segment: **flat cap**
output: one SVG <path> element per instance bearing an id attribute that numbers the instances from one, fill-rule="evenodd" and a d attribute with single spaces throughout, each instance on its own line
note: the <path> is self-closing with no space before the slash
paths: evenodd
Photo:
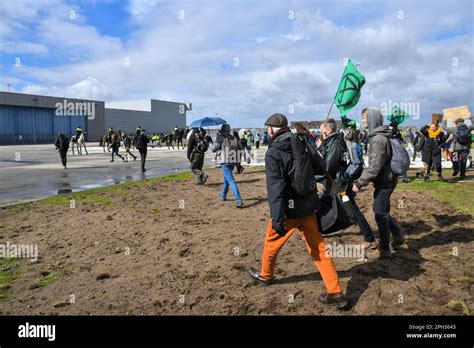
<path id="1" fill-rule="evenodd" d="M 272 115 L 265 121 L 265 125 L 267 126 L 276 127 L 284 127 L 288 126 L 288 121 L 285 115 L 277 113 L 276 113 Z"/>

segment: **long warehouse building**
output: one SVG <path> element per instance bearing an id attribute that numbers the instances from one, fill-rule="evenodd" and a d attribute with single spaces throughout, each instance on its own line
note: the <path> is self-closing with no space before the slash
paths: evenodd
<path id="1" fill-rule="evenodd" d="M 19 144 L 52 143 L 60 131 L 70 137 L 74 134 L 77 127 L 81 127 L 85 133 L 87 141 L 98 141 L 100 137 L 106 133 L 109 127 L 130 133 L 140 126 L 148 132 L 170 132 L 176 125 L 180 128 L 185 128 L 187 111 L 191 110 L 191 104 L 151 99 L 151 111 L 142 111 L 105 108 L 105 101 L 78 99 L 5 92 L 0 92 L 0 144 Z"/>

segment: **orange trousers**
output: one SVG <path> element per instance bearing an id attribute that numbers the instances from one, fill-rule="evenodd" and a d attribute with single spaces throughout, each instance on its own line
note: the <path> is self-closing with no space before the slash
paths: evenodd
<path id="1" fill-rule="evenodd" d="M 316 266 L 320 273 L 329 294 L 336 294 L 341 292 L 338 276 L 332 258 L 328 257 L 326 253 L 326 246 L 325 241 L 319 230 L 315 214 L 307 217 L 296 219 L 288 219 L 284 221 L 284 227 L 289 232 L 284 236 L 280 236 L 272 227 L 272 221 L 270 218 L 267 225 L 262 262 L 261 276 L 268 279 L 272 279 L 278 253 L 282 247 L 297 228 L 300 231 L 306 243 L 307 249 L 314 261 Z"/>

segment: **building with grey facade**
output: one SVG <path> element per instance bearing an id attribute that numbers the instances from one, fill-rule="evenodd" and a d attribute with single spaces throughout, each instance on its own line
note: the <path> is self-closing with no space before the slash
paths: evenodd
<path id="1" fill-rule="evenodd" d="M 151 99 L 151 111 L 144 111 L 107 108 L 105 108 L 105 124 L 107 128 L 111 127 L 115 130 L 121 130 L 128 133 L 133 133 L 138 126 L 150 133 L 156 132 L 159 133 L 171 132 L 174 127 L 186 128 L 186 115 L 187 111 L 191 110 L 192 106 L 182 103 L 166 101 Z"/>
<path id="2" fill-rule="evenodd" d="M 186 125 L 186 114 L 191 108 L 191 104 L 157 100 L 151 99 L 151 111 L 142 111 L 104 108 L 106 102 L 102 101 L 14 93 L 8 92 L 0 92 L 0 144 L 19 144 L 52 143 L 59 132 L 70 136 L 74 134 L 77 127 L 81 127 L 85 133 L 87 141 L 98 141 L 101 136 L 105 134 L 109 127 L 128 132 L 132 132 L 139 126 L 150 132 L 168 132 L 177 125 L 183 129 Z"/>

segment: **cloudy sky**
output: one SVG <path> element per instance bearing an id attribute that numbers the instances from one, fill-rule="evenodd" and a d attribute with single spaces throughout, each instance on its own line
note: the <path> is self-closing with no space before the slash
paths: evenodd
<path id="1" fill-rule="evenodd" d="M 265 118 L 275 112 L 285 113 L 292 120 L 317 120 L 326 115 L 338 85 L 346 59 L 351 57 L 367 80 L 359 105 L 347 115 L 354 119 L 364 106 L 388 107 L 394 103 L 404 103 L 415 116 L 408 124 L 421 124 L 431 119 L 431 114 L 448 107 L 468 104 L 474 111 L 474 32 L 474 4 L 473 0 L 447 1 L 335 1 L 223 0 L 217 1 L 101 0 L 0 0 L 0 89 L 25 93 L 106 100 L 107 106 L 147 110 L 151 98 L 193 103 L 193 111 L 188 114 L 188 120 L 219 114 L 235 127 L 260 127 Z M 338 117 L 335 107 L 330 115 Z"/>

